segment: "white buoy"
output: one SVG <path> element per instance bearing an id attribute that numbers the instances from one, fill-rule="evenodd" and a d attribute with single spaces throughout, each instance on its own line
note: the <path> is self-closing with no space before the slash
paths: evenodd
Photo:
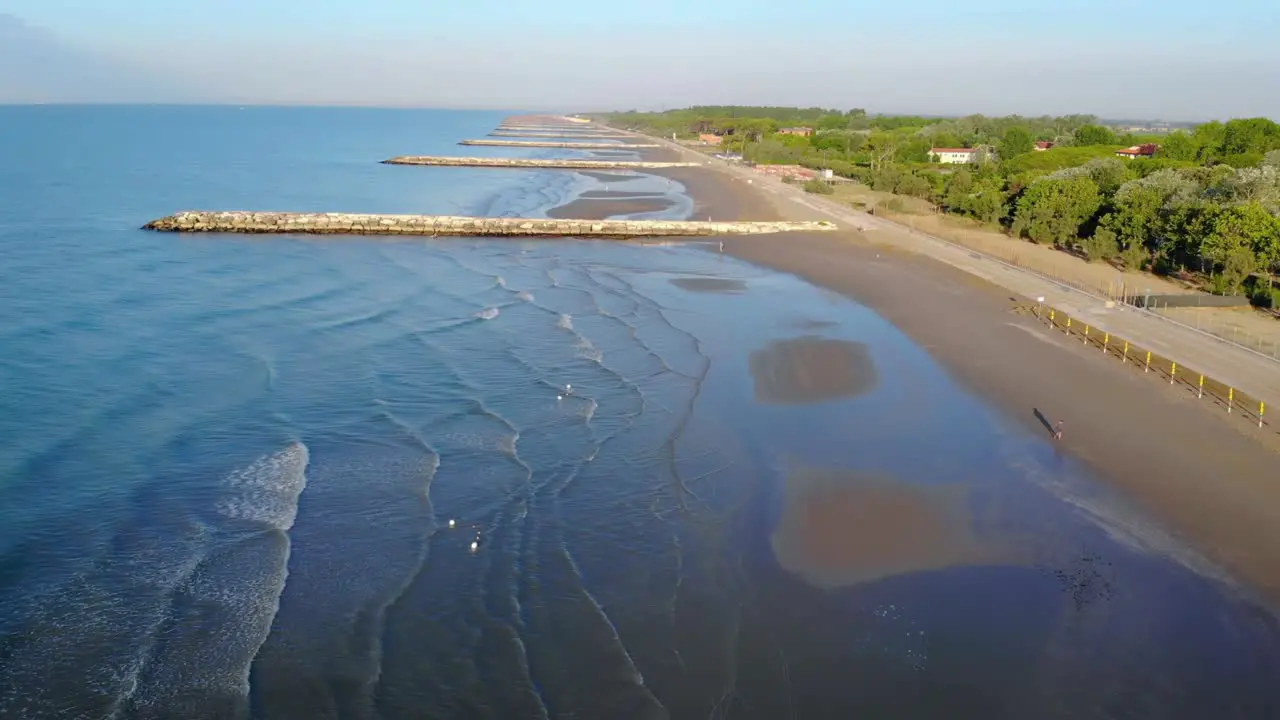
<path id="1" fill-rule="evenodd" d="M 474 541 L 470 544 L 470 549 L 473 553 L 477 551 L 479 546 L 478 542 Z"/>
<path id="2" fill-rule="evenodd" d="M 572 388 L 571 384 L 566 384 L 565 387 L 565 391 L 567 394 L 571 394 L 572 390 Z"/>
<path id="3" fill-rule="evenodd" d="M 448 522 L 448 526 L 451 530 L 452 529 L 456 527 L 456 520 L 452 519 L 451 518 Z"/>
<path id="4" fill-rule="evenodd" d="M 563 400 L 563 395 L 559 395 L 558 393 L 557 398 L 558 402 L 559 401 Z"/>

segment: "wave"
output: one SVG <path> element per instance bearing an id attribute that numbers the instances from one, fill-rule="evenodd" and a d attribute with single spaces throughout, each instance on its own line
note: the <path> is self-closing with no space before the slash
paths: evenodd
<path id="1" fill-rule="evenodd" d="M 305 470 L 309 461 L 309 450 L 301 443 L 295 443 L 283 451 L 261 458 L 242 470 L 232 473 L 225 481 L 227 491 L 225 497 L 217 503 L 217 510 L 226 518 L 258 523 L 274 530 L 287 531 L 292 525 L 296 516 L 299 498 L 306 484 Z"/>
<path id="2" fill-rule="evenodd" d="M 439 466 L 438 455 L 413 451 L 360 453 L 315 462 L 310 469 L 307 499 L 291 533 L 293 543 L 289 579 L 280 598 L 280 609 L 252 668 L 253 704 L 267 717 L 372 716 L 373 690 L 383 672 L 384 623 L 387 610 L 403 593 L 427 560 L 430 540 L 437 530 L 429 491 Z"/>
<path id="3" fill-rule="evenodd" d="M 475 317 L 484 320 L 491 320 L 497 318 L 500 313 L 500 309 L 497 307 L 490 307 L 476 313 Z"/>
<path id="4" fill-rule="evenodd" d="M 560 314 L 556 324 L 557 327 L 568 331 L 574 331 L 572 317 L 570 314 L 564 313 L 565 314 Z"/>
<path id="5" fill-rule="evenodd" d="M 299 442 L 230 474 L 224 482 L 225 496 L 215 507 L 232 539 L 209 553 L 173 597 L 170 613 L 126 707 L 126 714 L 177 716 L 187 718 L 245 717 L 248 713 L 250 665 L 268 636 L 286 581 L 290 542 L 287 532 L 294 524 L 301 495 L 307 484 L 306 473 L 311 456 L 307 447 Z"/>
<path id="6" fill-rule="evenodd" d="M 206 521 L 146 490 L 136 518 L 126 518 L 106 559 L 68 584 L 23 623 L 23 635 L 5 663 L 0 663 L 0 717 L 108 717 L 156 714 L 183 717 L 232 717 L 245 714 L 249 663 L 267 633 L 284 580 L 289 541 L 284 532 L 293 521 L 308 459 L 308 449 L 299 442 L 229 475 L 220 485 L 214 516 Z"/>

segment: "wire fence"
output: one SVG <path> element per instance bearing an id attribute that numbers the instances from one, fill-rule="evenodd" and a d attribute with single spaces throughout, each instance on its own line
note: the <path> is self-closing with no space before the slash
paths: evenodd
<path id="1" fill-rule="evenodd" d="M 1264 401 L 1252 397 L 1227 384 L 1191 368 L 1185 367 L 1116 335 L 1100 331 L 1060 310 L 1046 306 L 1038 306 L 1030 310 L 1040 321 L 1125 364 L 1133 367 L 1134 371 L 1149 374 L 1193 395 L 1198 399 L 1212 404 L 1228 414 L 1237 417 L 1264 432 L 1280 434 L 1271 422 L 1268 408 Z"/>

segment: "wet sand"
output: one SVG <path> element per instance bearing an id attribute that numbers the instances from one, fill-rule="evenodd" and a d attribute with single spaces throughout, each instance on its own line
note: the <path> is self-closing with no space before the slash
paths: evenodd
<path id="1" fill-rule="evenodd" d="M 858 343 L 809 336 L 774 343 L 750 355 L 749 366 L 755 385 L 755 394 L 758 402 L 773 405 L 802 405 L 856 397 L 874 388 L 878 381 L 878 375 L 867 346 Z"/>
<path id="2" fill-rule="evenodd" d="M 611 199 L 623 200 L 640 199 L 665 199 L 665 195 L 660 193 L 646 192 L 633 192 L 604 190 L 602 191 L 590 191 L 582 193 L 579 197 L 581 199 L 600 200 Z"/>
<path id="3" fill-rule="evenodd" d="M 789 474 L 786 480 L 786 501 L 783 515 L 770 541 L 780 565 L 813 585 L 825 588 L 842 587 L 909 573 L 985 564 L 1008 564 L 1014 553 L 982 542 L 974 531 L 968 488 L 959 484 L 916 486 L 881 477 L 866 476 L 848 472 L 802 468 Z"/>
<path id="4" fill-rule="evenodd" d="M 675 286 L 688 291 L 698 293 L 725 294 L 738 294 L 746 291 L 747 285 L 745 281 L 712 277 L 671 278 L 670 283 Z"/>
<path id="5" fill-rule="evenodd" d="M 1091 466 L 1099 480 L 1119 491 L 1176 535 L 1265 596 L 1274 609 L 1280 606 L 1280 458 L 1206 404 L 1047 329 L 1016 308 L 1027 300 L 933 259 L 875 244 L 851 230 L 837 233 L 726 237 L 724 252 L 762 266 L 789 273 L 850 298 L 876 311 L 913 339 L 963 383 L 1035 432 L 1048 434 L 1036 411 L 1055 423 L 1060 418 L 1067 424 L 1062 450 Z M 768 197 L 741 181 L 714 170 L 694 168 L 678 174 L 698 204 L 697 219 L 814 219 L 813 212 Z"/>
<path id="6" fill-rule="evenodd" d="M 547 214 L 550 218 L 600 220 L 623 215 L 663 211 L 675 205 L 673 201 L 661 196 L 634 197 L 601 199 L 585 198 L 578 199 L 552 209 Z"/>
<path id="7" fill-rule="evenodd" d="M 628 179 L 633 179 L 637 176 L 630 171 L 609 172 L 587 171 L 578 170 L 578 174 L 597 180 L 604 183 L 622 182 Z"/>

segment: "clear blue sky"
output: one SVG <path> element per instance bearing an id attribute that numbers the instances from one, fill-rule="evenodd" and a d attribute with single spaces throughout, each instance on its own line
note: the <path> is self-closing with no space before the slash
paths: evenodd
<path id="1" fill-rule="evenodd" d="M 1175 0 L 1042 0 L 1035 2 L 901 0 L 892 3 L 825 0 L 648 0 L 640 3 L 599 0 L 129 0 L 0 0 L 0 12 L 31 41 L 102 60 L 121 74 L 132 74 L 130 92 L 163 96 L 179 86 L 190 100 L 475 106 L 659 107 L 700 102 L 811 104 L 914 112 L 1091 112 L 1111 116 L 1204 117 L 1280 113 L 1280 45 L 1270 38 L 1280 20 L 1273 0 L 1228 0 L 1214 4 Z M 7 89 L 0 73 L 0 101 Z"/>

